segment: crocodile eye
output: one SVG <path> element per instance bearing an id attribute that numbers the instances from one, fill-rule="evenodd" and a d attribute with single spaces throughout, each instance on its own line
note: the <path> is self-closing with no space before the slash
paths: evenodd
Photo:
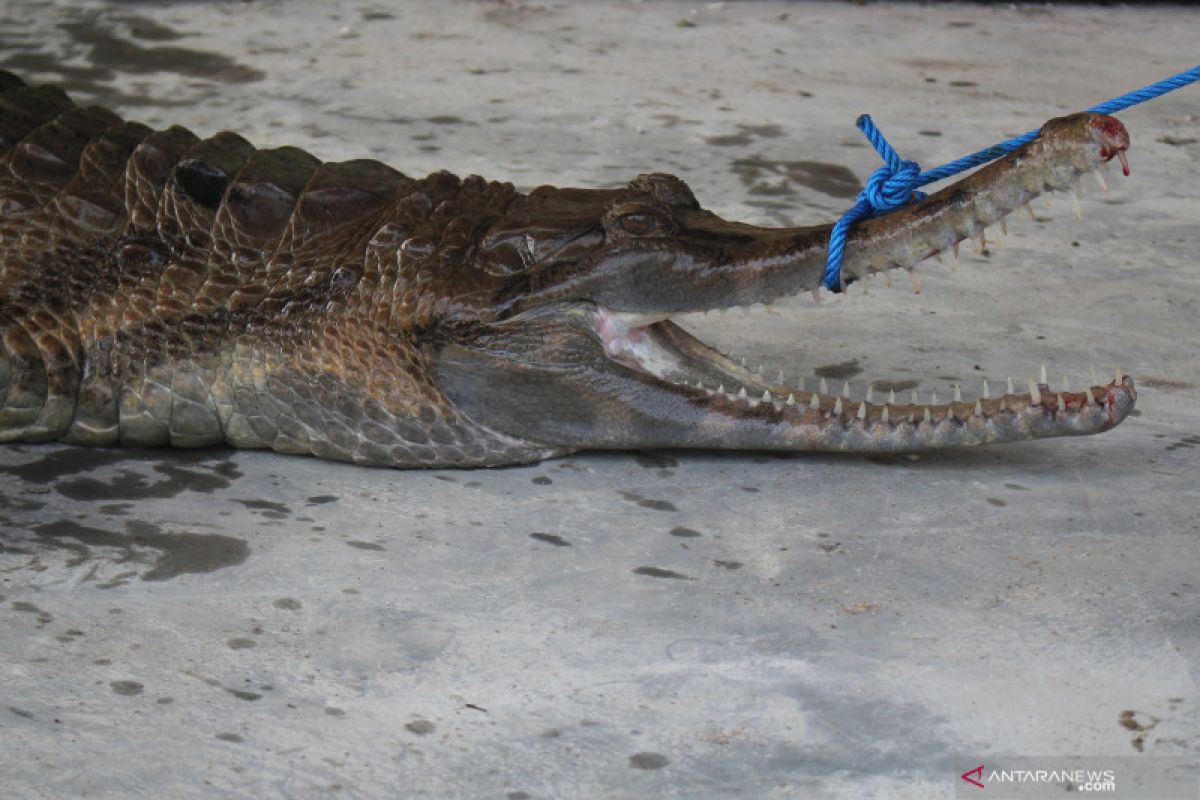
<path id="1" fill-rule="evenodd" d="M 653 215 L 642 212 L 635 212 L 624 215 L 620 219 L 620 223 L 624 231 L 634 235 L 646 235 L 654 232 L 658 227 L 658 221 Z"/>

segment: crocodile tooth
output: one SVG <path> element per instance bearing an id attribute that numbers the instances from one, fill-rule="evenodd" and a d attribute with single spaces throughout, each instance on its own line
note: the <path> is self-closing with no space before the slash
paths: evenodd
<path id="1" fill-rule="evenodd" d="M 890 413 L 889 408 L 886 404 L 883 408 L 881 415 L 881 421 L 886 424 L 890 422 Z"/>
<path id="2" fill-rule="evenodd" d="M 962 403 L 962 398 L 961 387 L 957 383 L 954 387 L 953 402 L 958 403 Z"/>
<path id="3" fill-rule="evenodd" d="M 1103 192 L 1107 194 L 1109 190 L 1108 186 L 1102 174 L 1099 171 L 1091 173 L 1095 176 L 1096 181 Z"/>
<path id="4" fill-rule="evenodd" d="M 919 270 L 914 267 L 909 269 L 909 276 L 914 294 L 921 294 L 922 290 L 922 280 Z"/>
<path id="5" fill-rule="evenodd" d="M 861 402 L 856 415 L 859 420 L 865 420 L 867 411 L 866 410 L 866 404 Z"/>
<path id="6" fill-rule="evenodd" d="M 890 389 L 888 396 L 888 404 L 896 404 L 896 395 L 894 389 Z"/>
<path id="7" fill-rule="evenodd" d="M 1049 384 L 1046 367 L 1044 363 L 1040 366 L 1040 373 L 1039 384 L 1046 385 L 1048 386 Z"/>
<path id="8" fill-rule="evenodd" d="M 767 402 L 772 400 L 772 398 L 769 391 L 765 390 L 764 391 L 761 398 L 761 402 Z"/>
<path id="9" fill-rule="evenodd" d="M 1033 379 L 1029 379 L 1028 383 L 1029 389 L 1029 394 L 1031 398 L 1031 404 L 1036 406 L 1041 404 L 1041 394 L 1037 383 L 1035 383 Z"/>
<path id="10" fill-rule="evenodd" d="M 1006 394 L 1011 395 L 1015 394 L 1015 389 L 1013 379 L 1008 376 L 1007 381 Z"/>
<path id="11" fill-rule="evenodd" d="M 850 386 L 847 380 L 843 386 L 842 393 L 842 397 L 849 399 L 850 397 Z"/>
<path id="12" fill-rule="evenodd" d="M 842 415 L 843 411 L 842 399 L 840 397 L 836 399 L 833 411 L 835 417 L 839 417 Z"/>
<path id="13" fill-rule="evenodd" d="M 873 385 L 868 385 L 866 390 L 865 399 L 867 403 L 873 403 Z"/>
<path id="14" fill-rule="evenodd" d="M 985 378 L 982 385 L 982 395 L 983 399 L 990 399 L 990 391 L 989 384 Z"/>
<path id="15" fill-rule="evenodd" d="M 741 387 L 737 394 L 738 399 L 742 399 L 742 400 L 746 399 L 748 395 L 747 391 L 745 387 Z"/>
<path id="16" fill-rule="evenodd" d="M 974 416 L 981 417 L 983 413 L 981 401 L 977 399 L 974 406 Z"/>
<path id="17" fill-rule="evenodd" d="M 1057 406 L 1059 411 L 1066 411 L 1066 406 L 1064 398 L 1062 394 L 1057 395 Z"/>
<path id="18" fill-rule="evenodd" d="M 1069 195 L 1072 201 L 1074 215 L 1077 221 L 1083 221 L 1083 212 L 1079 197 L 1076 191 L 1073 190 L 1068 192 Z"/>
<path id="19" fill-rule="evenodd" d="M 820 403 L 820 396 L 814 392 L 811 396 L 809 405 L 811 409 L 819 409 Z"/>
<path id="20" fill-rule="evenodd" d="M 793 393 L 789 393 L 786 399 L 786 404 L 789 406 L 794 406 L 796 403 L 795 397 Z"/>
<path id="21" fill-rule="evenodd" d="M 925 407 L 923 413 L 923 420 L 926 424 L 931 422 L 931 413 L 928 407 Z"/>
<path id="22" fill-rule="evenodd" d="M 820 394 L 828 394 L 829 390 L 827 380 L 821 377 L 818 390 Z"/>

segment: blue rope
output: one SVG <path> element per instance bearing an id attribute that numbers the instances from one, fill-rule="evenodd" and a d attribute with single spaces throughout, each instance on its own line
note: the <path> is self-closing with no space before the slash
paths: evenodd
<path id="1" fill-rule="evenodd" d="M 1041 129 L 1036 129 L 923 173 L 915 162 L 902 159 L 875 125 L 868 114 L 857 118 L 856 124 L 886 164 L 871 175 L 864 190 L 858 194 L 855 204 L 835 223 L 831 232 L 826 267 L 822 282 L 827 289 L 836 292 L 842 291 L 841 267 L 848 231 L 858 221 L 885 213 L 927 196 L 915 188 L 945 179 L 967 169 L 985 164 L 1014 151 L 1035 138 Z M 1092 107 L 1086 110 L 1094 113 L 1111 114 L 1183 87 L 1200 80 L 1200 65 L 1189 70 Z"/>

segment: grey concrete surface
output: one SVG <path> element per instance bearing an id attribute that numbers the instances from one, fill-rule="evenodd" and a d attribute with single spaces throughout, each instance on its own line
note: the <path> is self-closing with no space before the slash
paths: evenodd
<path id="1" fill-rule="evenodd" d="M 1137 415 L 1107 435 L 895 459 L 698 452 L 584 454 L 519 469 L 398 473 L 248 451 L 142 452 L 25 445 L 0 447 L 0 772 L 4 797 L 458 797 L 477 798 L 674 797 L 951 797 L 959 773 L 1000 756 L 1200 757 L 1200 415 L 1194 398 L 1200 381 L 1200 88 L 1122 113 L 1133 137 L 1131 178 L 1109 173 L 1110 195 L 1089 186 L 1080 223 L 1063 196 L 1036 222 L 1014 218 L 1005 247 L 926 269 L 924 294 L 881 284 L 818 305 L 802 297 L 769 314 L 681 320 L 705 340 L 792 374 L 847 376 L 860 394 L 867 381 L 917 381 L 921 391 L 1036 374 L 1039 363 L 1082 386 L 1089 368 L 1129 370 L 1141 388 Z M 105 3 L 0 1 L 0 65 L 153 124 L 181 123 L 203 133 L 234 127 L 260 145 L 299 144 L 325 159 L 376 156 L 413 175 L 442 168 L 530 185 L 608 186 L 649 170 L 677 172 L 716 213 L 762 224 L 833 219 L 877 164 L 851 124 L 869 111 L 906 156 L 928 167 L 1196 63 L 1200 18 L 1192 10 L 758 3 L 354 2 Z"/>

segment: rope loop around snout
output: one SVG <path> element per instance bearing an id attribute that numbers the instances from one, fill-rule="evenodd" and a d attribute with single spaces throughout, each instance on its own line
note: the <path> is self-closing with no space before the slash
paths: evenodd
<path id="1" fill-rule="evenodd" d="M 1036 137 L 1040 130 L 1033 130 L 921 174 L 916 162 L 902 159 L 868 115 L 862 114 L 855 123 L 886 164 L 871 175 L 864 190 L 858 194 L 854 205 L 834 225 L 831 233 L 822 285 L 835 293 L 844 289 L 841 269 L 848 230 L 858 221 L 892 211 L 908 203 L 926 197 L 917 188 L 952 176 L 967 169 L 983 165 L 1014 151 Z M 1087 109 L 1094 113 L 1111 114 L 1191 84 L 1200 81 L 1200 65 L 1191 69 Z"/>

